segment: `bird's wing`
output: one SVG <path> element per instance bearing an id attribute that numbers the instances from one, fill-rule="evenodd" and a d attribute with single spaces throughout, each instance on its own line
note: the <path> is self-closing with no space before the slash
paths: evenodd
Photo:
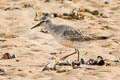
<path id="1" fill-rule="evenodd" d="M 99 40 L 103 40 L 108 38 L 109 37 L 101 36 L 98 37 L 88 33 L 85 31 L 78 29 L 76 29 L 68 27 L 68 29 L 65 29 L 63 33 L 64 38 L 71 41 L 76 41 L 80 42 L 81 41 L 86 41 Z"/>

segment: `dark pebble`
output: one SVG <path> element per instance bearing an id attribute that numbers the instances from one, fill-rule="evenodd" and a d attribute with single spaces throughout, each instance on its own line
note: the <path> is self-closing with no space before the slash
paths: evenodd
<path id="1" fill-rule="evenodd" d="M 16 60 L 16 62 L 19 62 L 21 60 Z"/>
<path id="2" fill-rule="evenodd" d="M 18 71 L 22 71 L 24 70 L 18 69 Z"/>
<path id="3" fill-rule="evenodd" d="M 81 64 L 85 64 L 85 61 L 82 57 L 80 61 Z"/>
<path id="4" fill-rule="evenodd" d="M 104 4 L 109 4 L 109 2 L 107 1 L 105 1 Z"/>
<path id="5" fill-rule="evenodd" d="M 53 55 L 56 55 L 58 53 L 54 52 L 49 54 Z"/>
<path id="6" fill-rule="evenodd" d="M 98 10 L 94 10 L 92 13 L 92 15 L 98 15 L 99 13 L 99 11 Z"/>

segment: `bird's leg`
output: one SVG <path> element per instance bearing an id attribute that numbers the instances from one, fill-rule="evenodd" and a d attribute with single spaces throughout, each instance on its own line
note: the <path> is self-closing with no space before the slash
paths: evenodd
<path id="1" fill-rule="evenodd" d="M 79 54 L 79 50 L 77 49 L 76 48 L 78 55 L 78 62 L 80 59 Z"/>
<path id="2" fill-rule="evenodd" d="M 64 60 L 68 57 L 72 55 L 77 53 L 78 52 L 80 51 L 77 49 L 74 50 L 76 51 L 72 53 L 61 58 L 60 60 Z"/>

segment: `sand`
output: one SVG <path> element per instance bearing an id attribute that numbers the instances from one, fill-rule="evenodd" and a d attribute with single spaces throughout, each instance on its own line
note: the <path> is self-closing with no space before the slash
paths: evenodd
<path id="1" fill-rule="evenodd" d="M 49 2 L 44 2 L 44 0 L 1 0 L 0 3 L 0 40 L 7 40 L 3 42 L 0 41 L 0 56 L 7 52 L 11 54 L 16 54 L 16 59 L 0 60 L 0 68 L 5 69 L 5 75 L 0 75 L 0 80 L 120 80 L 120 66 L 80 66 L 83 67 L 83 68 L 79 68 L 68 72 L 58 73 L 55 71 L 47 71 L 41 72 L 44 67 L 47 63 L 52 57 L 60 58 L 64 56 L 73 52 L 74 52 L 74 49 L 68 48 L 61 45 L 48 33 L 43 33 L 39 31 L 44 27 L 40 27 L 33 30 L 29 29 L 40 21 L 34 21 L 36 11 L 37 12 L 62 13 L 69 12 L 74 8 L 80 8 L 78 7 L 88 8 L 93 10 L 97 10 L 103 13 L 109 17 L 107 18 L 99 18 L 95 20 L 68 20 L 60 18 L 56 18 L 52 19 L 54 23 L 59 24 L 64 24 L 73 26 L 76 28 L 83 28 L 94 33 L 98 33 L 100 35 L 105 35 L 116 34 L 111 38 L 114 40 L 102 41 L 97 45 L 93 44 L 93 46 L 80 49 L 80 57 L 87 59 L 85 60 L 92 58 L 96 58 L 97 56 L 101 56 L 106 59 L 110 59 L 111 60 L 120 58 L 120 35 L 119 37 L 120 31 L 120 0 L 106 0 L 110 2 L 108 3 L 110 4 L 104 4 L 105 0 L 73 0 L 74 2 L 66 0 L 63 2 L 65 3 L 60 3 L 60 1 L 56 1 L 52 0 Z M 67 59 L 71 59 L 75 60 L 77 58 L 77 54 L 72 56 Z M 103 29 L 102 30 L 103 26 L 108 26 L 112 28 L 110 29 Z M 27 4 L 31 4 L 30 7 L 25 7 L 24 5 Z M 58 55 L 50 55 L 52 54 L 49 54 L 54 52 L 58 53 L 57 54 Z M 84 68 L 85 67 L 91 67 L 94 69 L 84 69 Z M 58 54 L 61 52 L 62 52 L 62 54 Z"/>

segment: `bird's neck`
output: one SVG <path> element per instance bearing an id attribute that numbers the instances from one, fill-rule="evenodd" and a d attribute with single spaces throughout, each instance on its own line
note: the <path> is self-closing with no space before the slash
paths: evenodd
<path id="1" fill-rule="evenodd" d="M 54 29 L 55 25 L 56 24 L 52 23 L 51 19 L 50 21 L 49 19 L 46 25 L 46 27 L 51 33 L 53 29 Z"/>

